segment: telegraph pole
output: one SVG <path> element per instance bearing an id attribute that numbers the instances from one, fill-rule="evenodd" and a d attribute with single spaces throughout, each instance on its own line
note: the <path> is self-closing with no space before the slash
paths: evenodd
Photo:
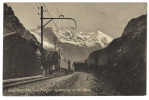
<path id="1" fill-rule="evenodd" d="M 43 6 L 41 6 L 41 19 L 40 17 L 41 21 L 41 64 L 44 68 L 43 61 Z"/>

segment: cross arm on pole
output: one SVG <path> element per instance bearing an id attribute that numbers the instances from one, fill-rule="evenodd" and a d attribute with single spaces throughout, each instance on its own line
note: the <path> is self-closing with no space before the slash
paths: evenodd
<path id="1" fill-rule="evenodd" d="M 51 21 L 55 19 L 60 19 L 69 20 L 73 20 L 75 24 L 75 29 L 74 27 L 70 27 L 73 28 L 75 30 L 77 28 L 77 24 L 75 20 L 72 18 L 41 18 L 44 19 L 51 19 L 51 20 L 47 22 L 44 26 L 46 25 Z"/>
<path id="2" fill-rule="evenodd" d="M 53 20 L 54 19 L 50 19 L 47 23 L 42 26 L 44 27 L 45 26 Z"/>

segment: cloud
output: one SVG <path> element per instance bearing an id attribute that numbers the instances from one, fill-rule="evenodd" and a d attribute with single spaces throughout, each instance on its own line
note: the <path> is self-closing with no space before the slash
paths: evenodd
<path id="1" fill-rule="evenodd" d="M 54 47 L 54 45 L 48 42 L 46 37 L 44 37 L 43 41 L 43 45 L 45 49 L 48 48 L 48 49 L 51 48 L 53 49 Z M 40 35 L 37 34 L 31 31 L 29 32 L 34 35 L 39 42 L 41 43 L 41 39 Z"/>

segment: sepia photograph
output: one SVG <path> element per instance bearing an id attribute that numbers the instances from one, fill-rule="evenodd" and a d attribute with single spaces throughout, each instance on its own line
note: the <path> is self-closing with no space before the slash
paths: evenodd
<path id="1" fill-rule="evenodd" d="M 3 74 L 2 83 L 2 95 L 5 96 L 146 96 L 147 94 L 147 2 L 128 2 L 123 3 L 117 2 L 112 3 L 88 2 L 15 2 L 3 2 L 3 64 L 2 70 Z"/>

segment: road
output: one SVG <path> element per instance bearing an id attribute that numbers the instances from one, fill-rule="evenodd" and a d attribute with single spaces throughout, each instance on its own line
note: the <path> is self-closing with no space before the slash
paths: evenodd
<path id="1" fill-rule="evenodd" d="M 117 90 L 113 88 L 111 84 L 104 80 L 104 78 L 100 77 L 95 77 L 95 75 L 91 73 L 79 72 L 74 72 L 73 74 L 59 77 L 54 78 L 41 81 L 36 82 L 23 85 L 11 88 L 7 90 L 4 90 L 3 93 L 4 96 L 10 95 L 11 96 L 25 96 L 23 95 L 31 96 L 35 95 L 36 96 L 72 96 L 91 96 L 108 95 L 121 95 Z"/>

